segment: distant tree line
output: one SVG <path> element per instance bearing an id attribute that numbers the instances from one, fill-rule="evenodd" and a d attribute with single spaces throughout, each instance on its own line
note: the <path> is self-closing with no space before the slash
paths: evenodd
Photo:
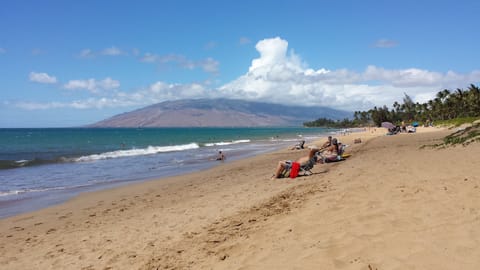
<path id="1" fill-rule="evenodd" d="M 447 120 L 464 117 L 480 117 L 480 88 L 472 83 L 466 90 L 458 88 L 454 91 L 446 89 L 437 93 L 435 98 L 424 103 L 413 102 L 411 98 L 406 93 L 403 99 L 403 103 L 394 102 L 392 110 L 385 105 L 379 108 L 375 107 L 367 111 L 355 111 L 353 120 L 347 119 L 336 121 L 324 118 L 320 118 L 314 121 L 304 123 L 304 126 L 311 127 L 319 126 L 326 127 L 339 128 L 365 126 L 380 126 L 382 122 L 391 122 L 398 125 L 401 121 L 411 122 L 415 121 L 423 123 L 440 120 Z"/>

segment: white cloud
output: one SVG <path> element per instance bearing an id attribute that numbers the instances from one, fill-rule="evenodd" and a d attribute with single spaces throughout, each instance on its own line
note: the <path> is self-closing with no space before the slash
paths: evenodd
<path id="1" fill-rule="evenodd" d="M 208 73 L 217 73 L 218 71 L 219 62 L 215 60 L 212 58 L 208 58 L 203 61 L 199 62 L 199 64 L 197 65 L 201 66 L 204 71 Z"/>
<path id="2" fill-rule="evenodd" d="M 209 95 L 208 90 L 204 85 L 196 83 L 188 84 L 169 84 L 162 82 L 157 82 L 138 93 L 143 96 L 153 98 L 158 102 L 167 100 L 171 100 L 187 98 L 194 98 L 205 97 Z"/>
<path id="3" fill-rule="evenodd" d="M 104 49 L 101 53 L 103 55 L 114 56 L 123 55 L 126 53 L 121 50 L 120 49 L 113 46 L 112 47 Z"/>
<path id="4" fill-rule="evenodd" d="M 98 56 L 98 55 L 103 56 L 113 56 L 128 55 L 128 53 L 114 46 L 108 48 L 106 48 L 100 51 L 94 51 L 90 49 L 87 48 L 82 50 L 78 53 L 78 57 L 83 58 L 92 58 Z M 132 53 L 138 53 L 138 50 L 134 49 Z"/>
<path id="5" fill-rule="evenodd" d="M 16 107 L 27 110 L 44 110 L 49 109 L 62 108 L 66 107 L 65 104 L 58 102 L 41 103 L 33 102 L 19 102 L 15 104 Z"/>
<path id="6" fill-rule="evenodd" d="M 140 59 L 141 62 L 152 63 L 154 63 L 158 61 L 159 57 L 158 55 L 150 53 L 145 53 L 143 57 L 141 58 Z"/>
<path id="7" fill-rule="evenodd" d="M 29 80 L 33 82 L 48 84 L 53 84 L 57 82 L 57 81 L 56 77 L 48 75 L 47 73 L 42 73 L 30 72 L 29 76 Z"/>
<path id="8" fill-rule="evenodd" d="M 5 49 L 1 47 L 0 48 L 0 54 L 3 54 L 7 52 L 6 49 Z"/>
<path id="9" fill-rule="evenodd" d="M 79 57 L 84 58 L 90 58 L 94 57 L 94 54 L 92 50 L 88 49 L 83 49 L 78 55 Z"/>
<path id="10" fill-rule="evenodd" d="M 204 71 L 211 74 L 217 74 L 218 70 L 219 62 L 216 60 L 210 57 L 203 60 L 198 61 L 194 61 L 189 59 L 182 55 L 174 54 L 170 54 L 161 56 L 156 54 L 150 53 L 145 53 L 140 59 L 141 62 L 150 63 L 156 63 L 162 65 L 172 63 L 176 64 L 182 68 L 192 70 L 197 68 L 201 68 Z"/>
<path id="11" fill-rule="evenodd" d="M 294 52 L 288 52 L 288 42 L 277 37 L 259 41 L 256 46 L 260 56 L 252 61 L 249 71 L 235 80 L 218 88 L 219 94 L 226 97 L 268 101 L 285 104 L 318 105 L 351 110 L 362 110 L 369 109 L 374 106 L 392 105 L 394 101 L 401 101 L 405 92 L 417 101 L 424 101 L 426 97 L 431 96 L 445 88 L 457 87 L 480 81 L 480 71 L 474 71 L 468 74 L 458 74 L 452 71 L 445 73 L 436 72 L 414 68 L 397 70 L 389 70 L 374 66 L 369 66 L 362 72 L 351 71 L 346 69 L 330 70 L 323 68 L 316 70 L 307 67 Z"/>
<path id="12" fill-rule="evenodd" d="M 364 73 L 365 80 L 371 80 L 380 81 L 394 85 L 392 86 L 403 87 L 428 86 L 441 81 L 445 75 L 436 72 L 432 72 L 425 70 L 417 69 L 413 68 L 401 70 L 387 70 L 373 66 L 369 66 Z"/>
<path id="13" fill-rule="evenodd" d="M 120 85 L 119 81 L 112 79 L 108 77 L 103 80 L 98 81 L 98 80 L 93 79 L 79 80 L 71 80 L 64 85 L 65 90 L 66 89 L 73 90 L 87 90 L 93 93 L 99 93 L 101 89 L 102 90 L 107 90 L 116 89 L 120 87 Z"/>
<path id="14" fill-rule="evenodd" d="M 64 108 L 79 109 L 90 109 L 94 108 L 99 109 L 120 107 L 133 106 L 137 104 L 128 100 L 121 100 L 113 98 L 91 98 L 84 100 L 79 100 L 68 102 L 51 102 L 47 103 L 27 102 L 20 102 L 15 104 L 16 107 L 26 110 L 44 110 Z"/>
<path id="15" fill-rule="evenodd" d="M 13 104 L 16 107 L 27 110 L 43 110 L 60 108 L 87 109 L 95 108 L 97 109 L 108 108 L 144 106 L 168 100 L 173 100 L 185 98 L 196 98 L 209 96 L 209 90 L 202 85 L 196 83 L 183 85 L 179 84 L 169 84 L 162 82 L 156 82 L 148 87 L 132 93 L 116 92 L 113 96 L 107 97 L 91 98 L 69 102 L 51 102 L 47 103 L 27 102 L 21 102 Z M 83 80 L 85 81 L 72 82 L 71 87 L 83 88 L 90 87 L 93 83 L 89 80 Z"/>
<path id="16" fill-rule="evenodd" d="M 392 40 L 386 39 L 379 39 L 374 43 L 374 47 L 381 48 L 390 48 L 395 47 L 399 44 L 397 42 Z"/>
<path id="17" fill-rule="evenodd" d="M 98 95 L 98 97 L 66 103 L 51 103 L 47 104 L 25 103 L 22 108 L 37 108 L 64 107 L 81 109 L 114 107 L 143 106 L 164 101 L 188 98 L 202 98 L 225 97 L 284 104 L 325 106 L 348 110 L 367 110 L 375 106 L 391 105 L 396 101 L 401 102 L 405 92 L 415 101 L 424 102 L 434 97 L 437 92 L 446 88 L 468 87 L 469 84 L 480 82 L 480 70 L 462 74 L 453 71 L 439 72 L 415 68 L 401 69 L 387 69 L 371 65 L 360 71 L 341 69 L 333 70 L 323 67 L 315 69 L 308 66 L 301 58 L 288 48 L 288 42 L 277 37 L 260 41 L 255 45 L 260 57 L 251 60 L 251 65 L 245 73 L 234 80 L 215 89 L 210 88 L 209 82 L 185 84 L 172 84 L 164 82 L 156 82 L 147 87 L 132 92 L 110 91 L 106 93 L 100 90 L 118 89 L 121 85 L 118 81 L 108 78 L 101 80 L 90 79 L 86 80 L 72 80 L 63 86 L 67 89 L 80 89 L 87 90 Z M 211 57 L 201 61 L 191 61 L 183 56 L 174 54 L 162 56 L 146 53 L 141 60 L 158 64 L 175 63 L 188 68 L 201 68 L 210 73 L 218 72 L 219 63 Z"/>
<path id="18" fill-rule="evenodd" d="M 103 89 L 109 90 L 112 89 L 116 89 L 120 87 L 120 85 L 119 81 L 111 79 L 112 78 L 108 77 L 103 80 L 98 82 L 99 87 Z"/>

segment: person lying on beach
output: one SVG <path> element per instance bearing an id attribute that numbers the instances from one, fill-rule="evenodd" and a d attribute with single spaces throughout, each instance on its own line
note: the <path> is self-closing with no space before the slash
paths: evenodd
<path id="1" fill-rule="evenodd" d="M 305 165 L 310 162 L 314 164 L 317 163 L 317 158 L 316 153 L 320 151 L 321 150 L 317 148 L 313 148 L 309 151 L 308 155 L 301 157 L 298 159 L 294 161 L 290 160 L 286 160 L 280 161 L 279 162 L 275 170 L 275 172 L 273 176 L 272 174 L 272 179 L 280 178 L 282 174 L 282 172 L 286 170 L 290 170 L 292 167 L 293 163 L 299 163 L 301 167 L 302 166 Z"/>
<path id="2" fill-rule="evenodd" d="M 304 149 L 305 141 L 306 140 L 303 140 L 301 141 L 291 148 L 291 150 L 293 150 L 298 149 L 296 150 Z"/>

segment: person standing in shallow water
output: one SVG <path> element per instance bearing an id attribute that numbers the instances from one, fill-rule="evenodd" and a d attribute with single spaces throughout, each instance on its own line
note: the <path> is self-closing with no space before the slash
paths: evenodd
<path id="1" fill-rule="evenodd" d="M 221 151 L 219 151 L 216 160 L 223 161 L 226 159 L 226 158 L 223 152 Z"/>

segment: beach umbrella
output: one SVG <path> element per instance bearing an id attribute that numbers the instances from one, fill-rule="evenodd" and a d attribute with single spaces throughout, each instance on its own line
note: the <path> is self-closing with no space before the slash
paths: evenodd
<path id="1" fill-rule="evenodd" d="M 394 126 L 391 122 L 382 122 L 381 125 L 383 127 L 389 129 L 395 128 L 395 124 Z"/>

